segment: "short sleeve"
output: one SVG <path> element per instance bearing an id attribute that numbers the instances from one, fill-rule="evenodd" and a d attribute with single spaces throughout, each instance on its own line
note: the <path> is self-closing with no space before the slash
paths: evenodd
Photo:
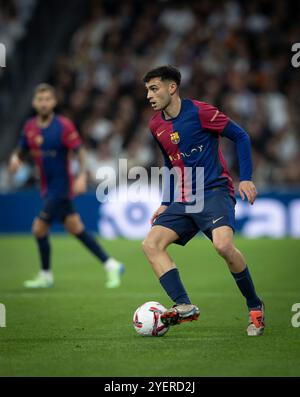
<path id="1" fill-rule="evenodd" d="M 199 116 L 203 129 L 207 130 L 221 134 L 223 131 L 229 120 L 229 119 L 225 114 L 218 110 L 215 106 L 202 102 L 197 102 L 198 104 L 199 112 Z"/>
<path id="2" fill-rule="evenodd" d="M 82 142 L 77 130 L 73 122 L 70 120 L 66 118 L 61 118 L 61 120 L 60 120 L 63 125 L 62 141 L 63 145 L 69 149 L 76 149 L 81 146 Z"/>

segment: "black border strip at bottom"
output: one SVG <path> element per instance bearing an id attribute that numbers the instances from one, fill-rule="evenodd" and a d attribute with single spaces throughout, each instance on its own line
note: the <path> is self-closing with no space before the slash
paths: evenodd
<path id="1" fill-rule="evenodd" d="M 68 392 L 72 390 L 85 395 L 87 391 L 87 387 L 95 387 L 99 393 L 109 393 L 113 392 L 124 393 L 128 395 L 134 395 L 142 393 L 159 392 L 171 392 L 184 393 L 185 395 L 200 394 L 204 392 L 211 392 L 215 391 L 228 392 L 232 395 L 259 394 L 264 389 L 270 393 L 273 388 L 278 392 L 285 392 L 291 388 L 300 388 L 300 377 L 288 377 L 284 378 L 276 377 L 262 377 L 258 378 L 246 377 L 222 377 L 216 378 L 210 377 L 206 378 L 202 377 L 177 377 L 179 378 L 165 377 L 150 378 L 142 377 L 122 377 L 118 378 L 114 377 L 84 377 L 80 378 L 70 377 L 63 377 L 59 378 L 51 377 L 42 378 L 24 377 L 7 377 L 5 378 L 0 378 L 0 391 L 5 388 L 11 392 L 16 388 L 20 389 L 23 392 L 28 390 L 32 395 L 35 389 L 39 393 L 46 388 L 47 392 L 56 390 L 56 392 L 62 388 L 67 388 Z"/>

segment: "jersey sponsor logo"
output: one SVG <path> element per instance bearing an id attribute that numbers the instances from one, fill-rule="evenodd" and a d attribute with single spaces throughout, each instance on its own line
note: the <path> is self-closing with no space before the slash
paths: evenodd
<path id="1" fill-rule="evenodd" d="M 169 158 L 171 162 L 174 161 L 179 160 L 182 158 L 188 158 L 192 155 L 193 155 L 197 153 L 201 153 L 203 150 L 203 145 L 200 145 L 196 147 L 191 149 L 190 151 L 185 152 L 181 152 L 173 156 L 174 155 L 169 155 Z"/>
<path id="2" fill-rule="evenodd" d="M 36 157 L 42 157 L 42 151 L 39 149 L 31 149 L 30 152 L 31 156 Z"/>
<path id="3" fill-rule="evenodd" d="M 180 139 L 179 132 L 172 132 L 170 135 L 171 142 L 174 144 L 178 144 L 180 141 Z"/>
<path id="4" fill-rule="evenodd" d="M 30 153 L 33 157 L 52 157 L 52 158 L 56 157 L 57 153 L 57 151 L 55 150 L 49 150 L 45 151 L 38 149 L 32 149 L 31 148 Z"/>

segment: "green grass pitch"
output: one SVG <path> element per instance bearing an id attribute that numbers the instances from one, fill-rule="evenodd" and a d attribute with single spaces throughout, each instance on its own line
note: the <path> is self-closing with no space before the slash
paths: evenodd
<path id="1" fill-rule="evenodd" d="M 263 239 L 249 240 L 237 237 L 235 242 L 245 255 L 258 291 L 266 303 L 266 328 L 264 336 L 256 338 L 247 337 L 245 331 L 248 318 L 244 301 L 225 265 L 212 248 L 207 239 L 194 239 L 185 248 L 173 246 L 170 250 L 181 272 L 182 278 L 193 302 L 200 306 L 201 314 L 199 321 L 173 327 L 163 338 L 145 338 L 136 334 L 132 325 L 133 312 L 141 304 L 150 300 L 156 300 L 169 307 L 171 302 L 160 286 L 141 251 L 139 241 L 103 241 L 104 248 L 127 264 L 122 286 L 116 290 L 104 290 L 104 271 L 94 258 L 75 240 L 70 237 L 57 235 L 51 238 L 56 285 L 53 289 L 35 291 L 25 290 L 22 286 L 23 281 L 36 273 L 38 259 L 34 240 L 29 236 L 0 237 L 0 302 L 6 305 L 7 326 L 0 328 L 0 376 L 265 376 L 300 376 L 300 328 L 293 328 L 291 323 L 293 303 L 300 302 L 300 243 L 292 239 L 274 240 Z"/>

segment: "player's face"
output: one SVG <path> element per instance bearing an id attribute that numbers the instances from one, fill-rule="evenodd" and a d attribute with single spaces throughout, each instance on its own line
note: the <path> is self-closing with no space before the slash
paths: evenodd
<path id="1" fill-rule="evenodd" d="M 34 96 L 33 101 L 33 107 L 39 116 L 46 117 L 50 115 L 53 111 L 56 105 L 56 101 L 55 97 L 51 91 L 41 91 L 43 92 L 39 92 Z"/>
<path id="2" fill-rule="evenodd" d="M 156 111 L 163 110 L 167 108 L 170 103 L 172 98 L 172 94 L 176 91 L 176 83 L 168 81 L 162 81 L 161 78 L 152 78 L 146 85 L 147 93 L 147 97 L 152 107 Z"/>

